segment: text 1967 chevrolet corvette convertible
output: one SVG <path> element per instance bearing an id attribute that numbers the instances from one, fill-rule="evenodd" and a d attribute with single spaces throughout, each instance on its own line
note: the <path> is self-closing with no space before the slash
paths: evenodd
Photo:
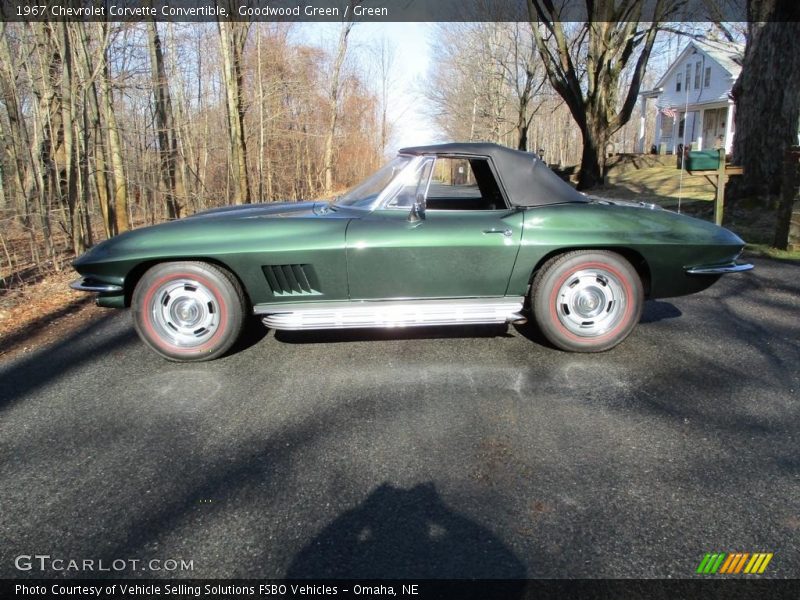
<path id="1" fill-rule="evenodd" d="M 136 331 L 153 350 L 171 360 L 194 361 L 216 358 L 228 350 L 239 335 L 251 310 L 268 326 L 277 329 L 320 329 L 522 322 L 530 313 L 545 337 L 559 349 L 588 352 L 605 351 L 620 343 L 637 326 L 644 299 L 684 295 L 705 289 L 725 273 L 748 270 L 752 265 L 736 263 L 744 242 L 725 228 L 652 206 L 590 199 L 563 182 L 534 155 L 490 144 L 451 144 L 402 149 L 395 159 L 356 187 L 331 201 L 236 206 L 207 211 L 180 220 L 127 232 L 97 245 L 73 263 L 81 277 L 71 287 L 97 293 L 99 306 L 131 307 Z"/>

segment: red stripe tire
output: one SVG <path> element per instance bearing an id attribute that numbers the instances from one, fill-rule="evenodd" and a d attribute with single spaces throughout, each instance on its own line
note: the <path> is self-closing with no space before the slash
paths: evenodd
<path id="1" fill-rule="evenodd" d="M 551 259 L 536 273 L 531 290 L 531 306 L 535 320 L 545 338 L 560 349 L 579 352 L 601 352 L 615 347 L 630 334 L 638 323 L 641 315 L 644 299 L 642 282 L 634 267 L 623 257 L 613 252 L 601 250 L 569 252 Z"/>
<path id="2" fill-rule="evenodd" d="M 233 275 L 213 265 L 204 262 L 183 261 L 156 264 L 142 276 L 133 293 L 131 305 L 135 329 L 143 341 L 156 352 L 169 360 L 185 362 L 211 360 L 224 354 L 237 340 L 243 327 L 246 303 L 241 287 Z"/>

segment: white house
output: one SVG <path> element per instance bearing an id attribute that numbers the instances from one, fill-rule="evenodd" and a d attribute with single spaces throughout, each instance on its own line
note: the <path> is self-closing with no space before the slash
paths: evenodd
<path id="1" fill-rule="evenodd" d="M 731 153 L 734 128 L 734 105 L 730 91 L 740 72 L 744 46 L 727 42 L 710 41 L 706 42 L 691 41 L 669 67 L 654 89 L 640 93 L 641 111 L 639 150 L 645 153 L 645 118 L 648 110 L 657 110 L 655 138 L 655 147 L 664 147 L 667 153 L 675 153 L 679 143 L 697 150 L 724 147 L 727 153 Z M 654 107 L 648 107 L 650 99 L 654 100 Z"/>

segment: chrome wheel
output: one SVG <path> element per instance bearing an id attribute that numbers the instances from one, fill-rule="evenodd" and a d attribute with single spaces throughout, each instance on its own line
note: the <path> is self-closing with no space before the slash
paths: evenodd
<path id="1" fill-rule="evenodd" d="M 582 269 L 568 276 L 560 287 L 556 296 L 556 311 L 559 321 L 567 330 L 576 335 L 589 338 L 600 336 L 615 328 L 624 314 L 626 301 L 624 287 L 618 278 L 606 269 Z"/>
<path id="2" fill-rule="evenodd" d="M 220 324 L 220 312 L 218 300 L 208 288 L 194 280 L 181 278 L 168 281 L 157 288 L 152 297 L 151 313 L 153 326 L 160 337 L 179 347 L 189 348 L 203 344 L 214 335 Z"/>

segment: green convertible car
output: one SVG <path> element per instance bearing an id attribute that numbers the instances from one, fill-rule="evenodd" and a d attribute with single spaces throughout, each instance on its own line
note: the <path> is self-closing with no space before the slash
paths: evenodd
<path id="1" fill-rule="evenodd" d="M 531 315 L 545 337 L 558 349 L 596 353 L 617 346 L 637 325 L 645 299 L 685 295 L 705 289 L 724 274 L 753 268 L 736 262 L 744 242 L 725 228 L 649 205 L 592 199 L 572 189 L 534 155 L 491 144 L 455 143 L 402 149 L 394 160 L 346 193 L 330 201 L 277 203 L 228 207 L 125 233 L 101 243 L 73 262 L 81 277 L 71 287 L 98 294 L 98 305 L 132 309 L 136 331 L 151 348 L 168 359 L 184 361 L 208 360 L 224 354 L 238 338 L 251 310 L 274 329 L 324 329 L 522 322 Z"/>

